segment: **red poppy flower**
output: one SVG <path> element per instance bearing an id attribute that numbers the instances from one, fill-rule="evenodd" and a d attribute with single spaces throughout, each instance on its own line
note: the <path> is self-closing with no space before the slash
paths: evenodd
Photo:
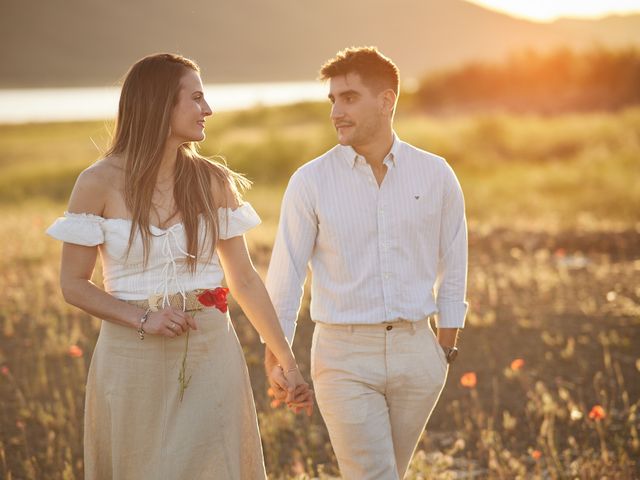
<path id="1" fill-rule="evenodd" d="M 514 359 L 511 363 L 511 369 L 515 371 L 522 369 L 522 368 L 525 364 L 525 363 L 524 359 L 520 358 L 516 358 L 518 359 Z"/>
<path id="2" fill-rule="evenodd" d="M 477 377 L 475 372 L 468 372 L 464 374 L 463 374 L 460 380 L 460 382 L 463 387 L 470 388 L 470 389 L 475 388 L 475 387 L 477 383 Z"/>
<path id="3" fill-rule="evenodd" d="M 212 290 L 210 288 L 197 296 L 197 300 L 203 305 L 209 307 L 214 307 L 221 311 L 222 313 L 226 313 L 228 309 L 227 299 L 226 299 L 229 289 L 222 287 L 218 287 Z"/>
<path id="4" fill-rule="evenodd" d="M 539 450 L 533 450 L 531 453 L 532 459 L 533 457 L 536 461 L 539 460 L 542 456 L 542 452 Z"/>
<path id="5" fill-rule="evenodd" d="M 591 410 L 588 415 L 589 418 L 593 420 L 600 420 L 605 418 L 606 417 L 606 413 L 604 409 L 601 405 L 595 405 Z"/>
<path id="6" fill-rule="evenodd" d="M 73 357 L 74 358 L 79 358 L 83 356 L 83 352 L 81 348 L 76 345 L 71 345 L 69 348 L 68 352 L 69 356 Z"/>

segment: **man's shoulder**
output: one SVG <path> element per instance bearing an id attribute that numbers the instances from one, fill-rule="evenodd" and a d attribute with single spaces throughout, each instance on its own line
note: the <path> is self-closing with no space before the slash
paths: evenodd
<path id="1" fill-rule="evenodd" d="M 444 157 L 417 147 L 406 142 L 402 142 L 401 148 L 404 149 L 403 153 L 406 159 L 407 157 L 416 166 L 422 170 L 423 168 L 431 172 L 438 172 L 445 177 L 455 176 L 453 169 Z"/>
<path id="2" fill-rule="evenodd" d="M 409 143 L 402 141 L 401 144 L 401 149 L 405 149 L 404 153 L 417 160 L 422 161 L 429 162 L 433 164 L 447 165 L 447 162 L 444 157 L 428 151 L 424 150 Z"/>
<path id="3" fill-rule="evenodd" d="M 292 177 L 299 177 L 299 178 L 311 181 L 329 167 L 340 161 L 342 157 L 342 153 L 340 150 L 340 145 L 336 145 L 325 153 L 307 162 L 298 168 Z"/>

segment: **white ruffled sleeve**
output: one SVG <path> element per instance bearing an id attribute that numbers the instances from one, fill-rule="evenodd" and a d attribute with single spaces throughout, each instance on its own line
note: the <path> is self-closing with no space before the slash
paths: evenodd
<path id="1" fill-rule="evenodd" d="M 65 212 L 63 217 L 59 217 L 55 221 L 46 231 L 48 235 L 56 239 L 69 243 L 86 246 L 96 246 L 104 243 L 104 232 L 102 228 L 103 217 L 91 214 L 83 214 Z"/>
<path id="2" fill-rule="evenodd" d="M 261 223 L 261 219 L 250 204 L 246 202 L 234 210 L 227 208 L 218 208 L 219 239 L 223 240 L 242 235 L 247 231 Z"/>

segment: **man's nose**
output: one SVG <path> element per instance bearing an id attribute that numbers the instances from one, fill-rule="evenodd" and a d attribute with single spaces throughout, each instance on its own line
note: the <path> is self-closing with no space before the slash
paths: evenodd
<path id="1" fill-rule="evenodd" d="M 335 119 L 341 117 L 343 114 L 341 110 L 337 105 L 338 104 L 333 104 L 331 110 L 330 114 L 330 118 Z"/>

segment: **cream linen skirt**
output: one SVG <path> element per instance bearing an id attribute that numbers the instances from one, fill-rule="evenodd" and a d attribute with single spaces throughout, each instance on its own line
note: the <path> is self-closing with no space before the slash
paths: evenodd
<path id="1" fill-rule="evenodd" d="M 185 377 L 192 377 L 182 400 L 179 399 L 179 374 L 185 347 L 186 333 L 173 339 L 148 334 L 142 342 L 134 329 L 103 321 L 89 370 L 86 391 L 84 442 L 85 465 L 85 480 L 195 480 L 199 479 L 250 480 L 266 478 L 255 407 L 243 353 L 228 315 L 208 307 L 194 315 L 199 329 L 190 331 Z"/>

